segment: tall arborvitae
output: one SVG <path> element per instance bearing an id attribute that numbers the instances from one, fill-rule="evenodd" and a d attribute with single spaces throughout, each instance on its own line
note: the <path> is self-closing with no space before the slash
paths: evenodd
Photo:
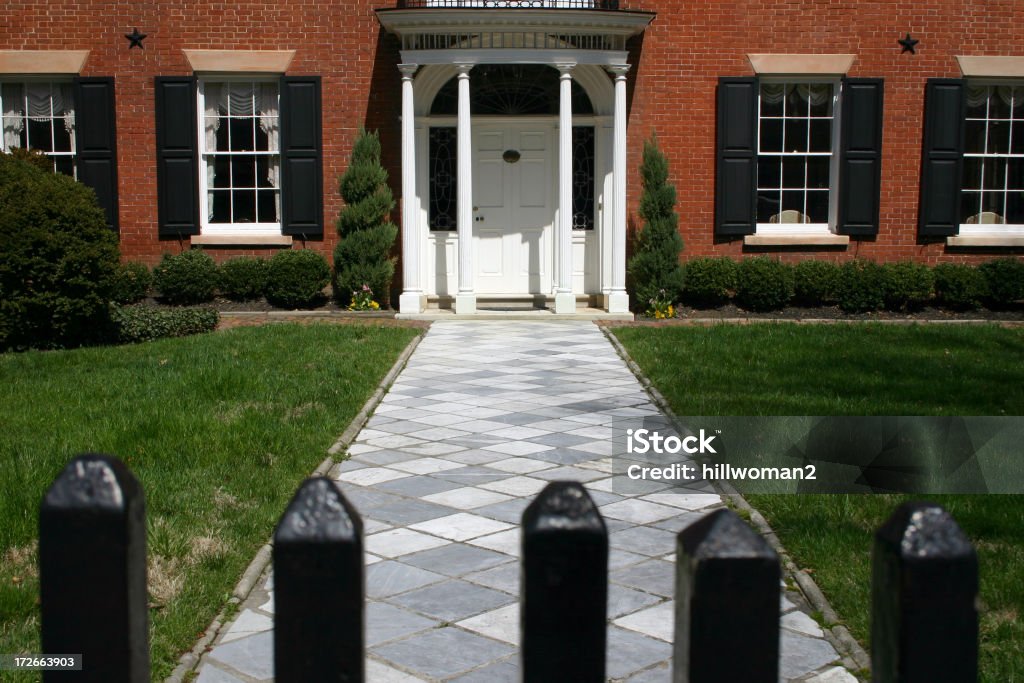
<path id="1" fill-rule="evenodd" d="M 674 185 L 668 182 L 668 162 L 658 147 L 656 138 L 652 137 L 644 146 L 641 173 L 643 189 L 639 212 L 644 224 L 636 240 L 635 252 L 629 261 L 628 268 L 632 284 L 634 305 L 637 310 L 645 311 L 651 308 L 651 299 L 658 298 L 674 302 L 678 300 L 683 280 L 683 272 L 678 257 L 683 247 L 683 241 L 678 231 L 678 217 L 675 211 L 676 191 Z"/>
<path id="2" fill-rule="evenodd" d="M 393 277 L 396 258 L 391 254 L 399 228 L 388 218 L 396 203 L 387 184 L 388 174 L 380 163 L 381 149 L 379 138 L 376 132 L 361 131 L 354 144 L 350 163 L 340 180 L 340 194 L 346 205 L 341 211 L 337 224 L 340 241 L 334 252 L 335 274 L 335 294 L 342 303 L 349 303 L 353 291 L 360 291 L 365 284 L 372 289 L 374 298 L 383 306 L 388 306 L 390 285 Z"/>

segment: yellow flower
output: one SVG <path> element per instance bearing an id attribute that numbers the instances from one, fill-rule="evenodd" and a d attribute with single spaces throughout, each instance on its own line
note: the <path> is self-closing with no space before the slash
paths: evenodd
<path id="1" fill-rule="evenodd" d="M 374 310 L 378 310 L 379 308 L 379 304 L 375 301 L 371 301 L 370 303 L 370 307 Z"/>

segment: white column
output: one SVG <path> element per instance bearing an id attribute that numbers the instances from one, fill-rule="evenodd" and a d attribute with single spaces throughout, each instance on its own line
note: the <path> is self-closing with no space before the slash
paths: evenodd
<path id="1" fill-rule="evenodd" d="M 398 64 L 402 77 L 402 103 L 401 124 L 402 146 L 402 240 L 403 290 L 399 300 L 399 312 L 405 314 L 417 314 L 423 311 L 423 291 L 420 271 L 422 240 L 419 228 L 419 208 L 416 195 L 415 122 L 413 77 L 418 67 L 418 64 Z"/>
<path id="2" fill-rule="evenodd" d="M 571 91 L 573 65 L 557 65 L 560 73 L 558 190 L 559 194 L 558 215 L 559 219 L 556 232 L 558 261 L 557 268 L 557 285 L 555 299 L 555 314 L 573 314 L 576 309 L 575 297 L 572 291 L 572 112 Z"/>
<path id="3" fill-rule="evenodd" d="M 613 167 L 613 206 L 611 248 L 611 287 L 608 299 L 608 313 L 627 313 L 629 309 L 629 298 L 625 288 L 626 268 L 626 159 L 627 151 L 626 128 L 626 75 L 631 65 L 615 65 L 607 68 L 614 77 Z"/>
<path id="4" fill-rule="evenodd" d="M 459 266 L 458 277 L 458 290 L 455 303 L 455 311 L 457 315 L 472 314 L 476 312 L 476 299 L 474 291 L 473 274 L 474 265 L 472 255 L 473 248 L 472 213 L 472 146 L 469 80 L 469 73 L 473 65 L 458 64 L 457 147 L 457 209 L 458 257 Z"/>

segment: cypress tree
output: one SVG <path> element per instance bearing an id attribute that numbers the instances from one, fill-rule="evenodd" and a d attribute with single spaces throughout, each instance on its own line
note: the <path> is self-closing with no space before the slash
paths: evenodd
<path id="1" fill-rule="evenodd" d="M 649 310 L 651 298 L 659 298 L 660 291 L 664 289 L 664 298 L 673 303 L 678 300 L 683 281 L 683 271 L 678 257 L 683 247 L 683 241 L 678 231 L 678 217 L 674 210 L 677 189 L 668 180 L 668 161 L 658 147 L 656 137 L 652 138 L 644 143 L 643 160 L 640 168 L 643 188 L 640 203 L 639 214 L 645 223 L 637 237 L 635 252 L 629 261 L 628 270 L 631 277 L 635 306 L 641 311 Z"/>
<path id="2" fill-rule="evenodd" d="M 371 288 L 375 299 L 384 307 L 388 305 L 396 258 L 391 253 L 399 229 L 390 219 L 390 213 L 396 204 L 387 182 L 388 174 L 380 163 L 381 149 L 378 133 L 361 130 L 354 144 L 350 164 L 340 178 L 339 192 L 346 205 L 338 216 L 337 227 L 341 239 L 334 252 L 335 274 L 334 288 L 336 297 L 343 303 L 349 303 L 353 291 L 360 291 L 364 284 Z"/>

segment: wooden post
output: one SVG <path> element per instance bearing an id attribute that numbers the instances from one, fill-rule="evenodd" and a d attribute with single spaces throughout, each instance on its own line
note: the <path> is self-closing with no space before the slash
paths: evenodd
<path id="1" fill-rule="evenodd" d="M 872 679 L 877 683 L 976 682 L 978 667 L 978 568 L 975 550 L 952 516 L 940 506 L 927 503 L 904 503 L 875 534 L 872 562 Z"/>
<path id="2" fill-rule="evenodd" d="M 362 683 L 364 679 L 364 579 L 363 534 L 361 518 L 332 480 L 318 477 L 306 480 L 298 490 L 281 518 L 274 535 L 275 618 L 274 641 L 275 678 L 280 683 L 336 682 Z"/>
<path id="3" fill-rule="evenodd" d="M 675 683 L 716 683 L 722 681 L 742 681 L 746 683 L 776 683 L 778 679 L 780 592 L 780 568 L 778 556 L 766 541 L 729 509 L 720 509 L 708 514 L 678 534 L 676 560 L 676 605 L 673 671 Z"/>
<path id="4" fill-rule="evenodd" d="M 55 655 L 82 654 L 82 671 L 44 671 L 43 681 L 69 680 L 102 683 L 149 683 L 148 615 L 147 608 L 145 503 L 143 490 L 132 472 L 115 457 L 89 453 L 72 459 L 44 495 L 40 508 L 39 546 L 42 652 Z"/>
<path id="5" fill-rule="evenodd" d="M 598 509 L 582 485 L 576 482 L 552 482 L 546 486 L 524 512 L 522 544 L 523 590 L 521 615 L 523 680 L 533 683 L 604 683 L 605 665 L 608 571 L 608 533 Z"/>

